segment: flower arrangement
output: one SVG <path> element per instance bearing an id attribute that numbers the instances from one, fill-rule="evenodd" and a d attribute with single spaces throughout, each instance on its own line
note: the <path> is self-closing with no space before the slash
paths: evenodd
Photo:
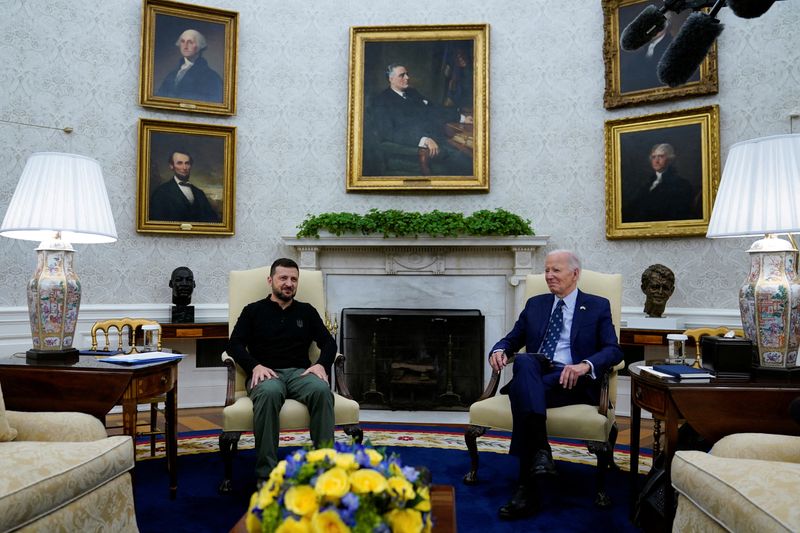
<path id="1" fill-rule="evenodd" d="M 403 466 L 397 454 L 388 455 L 367 445 L 336 443 L 333 448 L 303 449 L 294 452 L 278 463 L 266 481 L 252 496 L 246 520 L 248 533 L 331 532 L 378 533 L 401 532 L 431 532 L 432 526 L 429 476 L 414 467 Z"/>

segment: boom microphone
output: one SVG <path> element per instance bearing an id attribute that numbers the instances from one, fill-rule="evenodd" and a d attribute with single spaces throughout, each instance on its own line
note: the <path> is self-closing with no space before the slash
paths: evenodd
<path id="1" fill-rule="evenodd" d="M 701 64 L 715 40 L 721 33 L 724 27 L 715 17 L 718 10 L 712 9 L 711 13 L 707 14 L 700 12 L 692 13 L 683 24 L 677 36 L 665 51 L 659 62 L 657 69 L 658 78 L 663 83 L 672 87 L 676 87 L 685 83 L 693 74 Z M 725 0 L 719 0 L 717 4 L 724 4 Z"/>
<path id="2" fill-rule="evenodd" d="M 775 0 L 727 0 L 727 4 L 734 13 L 736 15 L 743 18 L 755 18 L 759 17 L 767 11 L 771 7 Z"/>
<path id="3" fill-rule="evenodd" d="M 664 13 L 667 10 L 663 8 L 661 10 L 652 5 L 648 5 L 623 31 L 621 37 L 620 44 L 623 50 L 632 51 L 637 49 L 651 41 L 653 37 L 665 28 L 667 20 Z"/>

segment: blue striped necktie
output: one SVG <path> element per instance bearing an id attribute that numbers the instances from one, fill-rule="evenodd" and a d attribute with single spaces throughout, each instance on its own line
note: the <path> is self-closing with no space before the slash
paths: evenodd
<path id="1" fill-rule="evenodd" d="M 560 337 L 563 324 L 563 308 L 565 304 L 563 299 L 559 299 L 555 309 L 552 313 L 549 322 L 544 340 L 541 347 L 541 351 L 548 359 L 553 360 L 557 344 Z"/>

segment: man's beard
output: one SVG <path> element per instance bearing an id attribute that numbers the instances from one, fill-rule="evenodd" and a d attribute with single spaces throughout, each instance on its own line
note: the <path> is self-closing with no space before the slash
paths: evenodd
<path id="1" fill-rule="evenodd" d="M 295 294 L 294 292 L 289 295 L 288 296 L 283 293 L 283 291 L 277 288 L 273 288 L 272 292 L 275 297 L 280 300 L 284 302 L 290 302 L 293 298 Z"/>

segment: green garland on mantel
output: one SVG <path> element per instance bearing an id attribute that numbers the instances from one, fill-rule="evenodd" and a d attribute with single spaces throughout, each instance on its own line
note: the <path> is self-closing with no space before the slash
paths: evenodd
<path id="1" fill-rule="evenodd" d="M 309 215 L 298 227 L 297 238 L 319 238 L 319 231 L 324 230 L 338 236 L 345 234 L 381 234 L 385 237 L 403 237 L 423 235 L 434 237 L 453 237 L 461 235 L 478 236 L 499 236 L 534 235 L 530 222 L 517 215 L 502 209 L 477 211 L 466 217 L 462 213 L 434 211 L 426 213 L 371 209 L 366 215 L 345 212 L 323 213 L 316 215 Z"/>

